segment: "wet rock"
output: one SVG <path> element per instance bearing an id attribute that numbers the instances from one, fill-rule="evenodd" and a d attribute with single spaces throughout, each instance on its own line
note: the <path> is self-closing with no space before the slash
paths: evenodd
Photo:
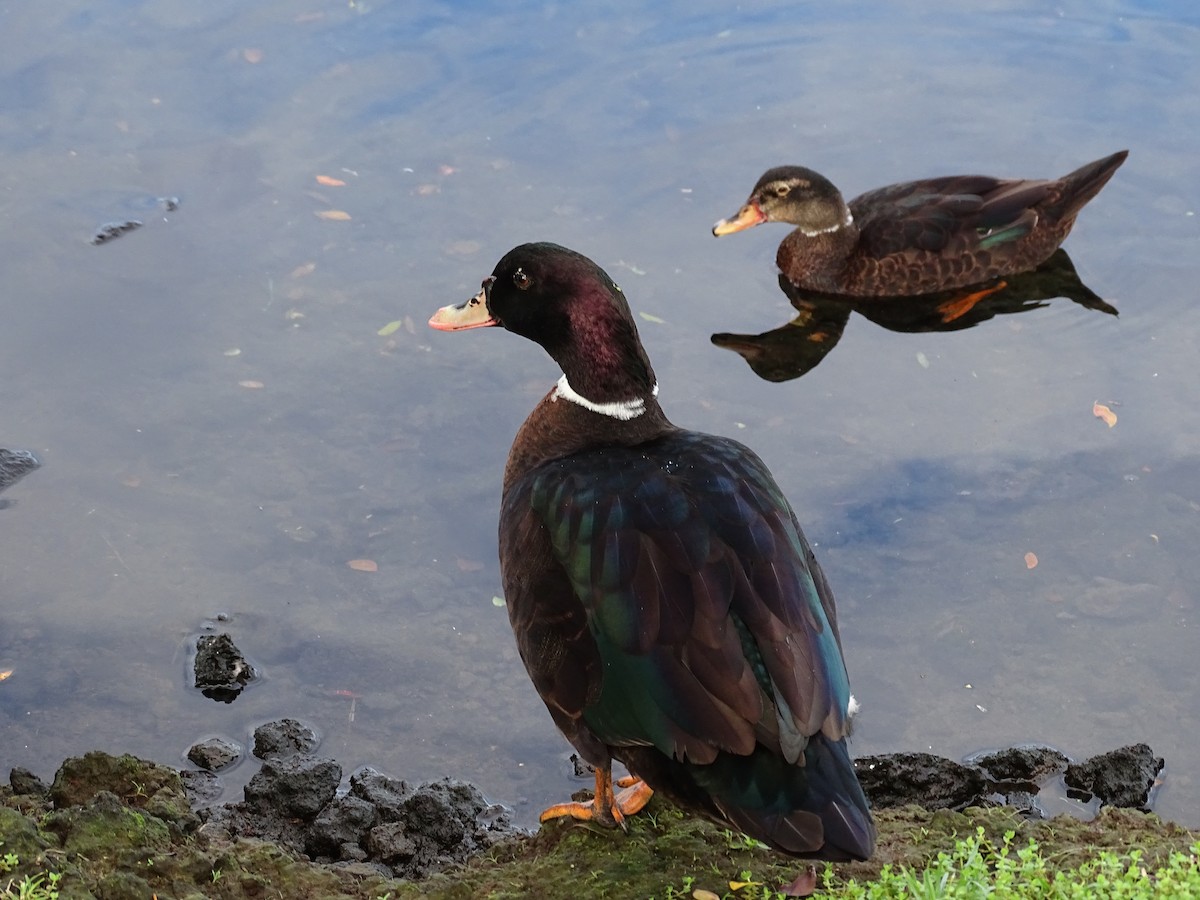
<path id="1" fill-rule="evenodd" d="M 203 770 L 212 772 L 228 766 L 239 759 L 243 749 L 235 742 L 217 737 L 198 742 L 188 750 L 187 758 Z"/>
<path id="2" fill-rule="evenodd" d="M 1088 801 L 1097 798 L 1105 805 L 1146 810 L 1152 786 L 1164 763 L 1143 743 L 1094 757 L 1081 764 L 1069 764 L 1068 758 L 1059 751 L 1044 747 L 1018 747 L 970 758 L 965 765 L 926 753 L 905 753 L 859 758 L 855 763 L 860 783 L 874 806 L 880 810 L 912 804 L 930 810 L 948 809 L 960 811 L 970 806 L 1011 806 L 1030 818 L 1047 818 L 1049 808 L 1059 809 L 1064 780 L 1070 799 Z M 1079 809 L 1077 817 L 1090 818 L 1096 810 Z"/>
<path id="3" fill-rule="evenodd" d="M 3 837 L 3 850 L 0 857 L 8 853 L 16 854 L 19 859 L 29 860 L 39 858 L 44 850 L 52 846 L 40 832 L 32 820 L 23 815 L 17 810 L 0 805 L 0 833 Z"/>
<path id="4" fill-rule="evenodd" d="M 981 768 L 990 779 L 996 782 L 1018 785 L 1027 785 L 1026 790 L 1031 790 L 1036 794 L 1037 787 L 1047 779 L 1066 771 L 1069 761 L 1066 755 L 1052 748 L 1031 746 L 1027 747 L 1016 747 L 973 757 L 967 761 Z"/>
<path id="5" fill-rule="evenodd" d="M 92 796 L 86 806 L 73 805 L 53 812 L 46 819 L 44 828 L 58 837 L 65 853 L 90 857 L 115 854 L 125 850 L 142 849 L 163 850 L 171 844 L 171 833 L 166 822 L 156 816 L 131 807 L 111 791 L 101 790 Z"/>
<path id="6" fill-rule="evenodd" d="M 48 786 L 32 772 L 19 766 L 11 770 L 9 778 L 10 787 L 15 795 L 45 795 L 49 790 Z"/>
<path id="7" fill-rule="evenodd" d="M 312 820 L 334 798 L 342 776 L 341 766 L 332 760 L 301 756 L 267 760 L 244 789 L 247 806 L 262 814 L 274 814 L 306 821 Z"/>
<path id="8" fill-rule="evenodd" d="M 323 809 L 314 820 L 306 844 L 306 852 L 315 859 L 330 860 L 365 860 L 369 855 L 360 845 L 370 829 L 376 824 L 378 817 L 376 806 L 360 797 L 348 795 L 336 799 Z"/>
<path id="9" fill-rule="evenodd" d="M 1079 764 L 1067 766 L 1065 780 L 1072 796 L 1086 800 L 1093 796 L 1098 797 L 1103 805 L 1146 809 L 1157 776 L 1164 766 L 1164 759 L 1155 756 L 1150 747 L 1142 742 L 1095 756 Z"/>
<path id="10" fill-rule="evenodd" d="M 192 770 L 183 770 L 179 774 L 188 800 L 193 808 L 203 807 L 216 802 L 223 792 L 223 785 L 220 778 L 212 772 Z"/>
<path id="11" fill-rule="evenodd" d="M 111 241 L 143 226 L 143 221 L 131 219 L 106 223 L 99 226 L 91 237 L 90 243 L 94 245 L 100 245 Z"/>
<path id="12" fill-rule="evenodd" d="M 493 844 L 515 832 L 509 813 L 502 807 L 491 805 L 472 784 L 445 778 L 413 789 L 396 806 L 378 807 L 380 823 L 369 831 L 362 845 L 371 861 L 385 864 L 396 876 L 404 878 L 420 878 L 465 860 L 470 855 Z"/>
<path id="13" fill-rule="evenodd" d="M 387 820 L 394 820 L 402 815 L 405 800 L 413 793 L 407 782 L 385 775 L 370 767 L 364 767 L 352 774 L 350 781 L 350 794 L 366 801 L 379 810 L 380 817 Z"/>
<path id="14" fill-rule="evenodd" d="M 201 690 L 206 697 L 228 703 L 235 699 L 247 683 L 257 677 L 257 673 L 234 644 L 229 634 L 223 633 L 218 635 L 203 635 L 197 639 L 197 652 L 194 664 L 195 687 Z"/>
<path id="15" fill-rule="evenodd" d="M 253 755 L 261 759 L 277 759 L 295 755 L 309 753 L 319 745 L 319 737 L 313 728 L 297 720 L 288 718 L 269 722 L 255 729 Z"/>
<path id="16" fill-rule="evenodd" d="M 119 757 L 96 751 L 84 756 L 66 759 L 59 769 L 49 790 L 50 800 L 56 809 L 88 805 L 98 795 L 104 793 L 112 794 L 126 804 L 161 820 L 180 833 L 192 832 L 200 821 L 192 811 L 177 771 L 127 754 Z"/>
<path id="17" fill-rule="evenodd" d="M 962 810 L 969 806 L 982 805 L 990 791 L 988 781 L 980 769 L 927 753 L 899 753 L 879 756 L 861 757 L 854 762 L 859 781 L 873 806 L 880 808 L 896 807 L 914 803 L 928 810 L 947 809 Z"/>
<path id="18" fill-rule="evenodd" d="M 0 491 L 5 490 L 26 475 L 40 467 L 41 461 L 29 450 L 11 450 L 0 448 Z"/>

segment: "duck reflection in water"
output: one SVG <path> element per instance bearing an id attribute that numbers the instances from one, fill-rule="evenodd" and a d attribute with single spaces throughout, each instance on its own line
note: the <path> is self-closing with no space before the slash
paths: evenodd
<path id="1" fill-rule="evenodd" d="M 1119 311 L 1082 283 L 1066 251 L 1061 248 L 1034 270 L 969 287 L 918 296 L 858 298 L 818 293 L 798 288 L 780 273 L 778 284 L 798 313 L 790 323 L 760 334 L 713 333 L 712 344 L 740 353 L 756 374 L 768 381 L 780 382 L 798 378 L 817 366 L 838 343 L 853 311 L 888 330 L 899 332 L 943 332 L 967 329 L 997 316 L 1043 309 L 1053 298 L 1065 298 L 1085 308 L 1115 316 Z"/>

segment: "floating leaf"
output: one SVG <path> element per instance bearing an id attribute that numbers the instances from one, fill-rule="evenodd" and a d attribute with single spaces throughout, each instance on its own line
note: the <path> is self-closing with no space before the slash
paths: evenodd
<path id="1" fill-rule="evenodd" d="M 692 895 L 693 900 L 720 900 L 719 896 L 713 892 L 705 889 L 698 889 L 693 890 Z"/>
<path id="2" fill-rule="evenodd" d="M 923 368 L 928 369 L 930 365 L 929 360 L 923 352 L 918 351 L 916 355 L 916 359 L 919 365 Z"/>
<path id="3" fill-rule="evenodd" d="M 238 348 L 231 348 L 224 351 L 223 355 L 227 357 L 235 357 L 240 355 L 242 351 Z"/>
<path id="4" fill-rule="evenodd" d="M 237 383 L 240 386 L 247 389 L 261 389 L 265 386 L 263 382 L 256 380 L 242 380 Z"/>
<path id="5" fill-rule="evenodd" d="M 639 315 L 645 321 L 657 324 L 666 324 L 665 320 L 655 315 L 640 310 Z"/>
<path id="6" fill-rule="evenodd" d="M 140 486 L 141 482 L 140 476 L 132 475 L 124 475 L 119 479 L 121 484 L 130 488 L 136 488 Z"/>
<path id="7" fill-rule="evenodd" d="M 439 173 L 444 176 L 448 176 L 453 174 L 457 171 L 456 168 L 446 164 L 439 165 Z"/>
<path id="8" fill-rule="evenodd" d="M 375 561 L 368 559 L 355 559 L 347 562 L 348 567 L 356 571 L 369 572 L 378 572 L 378 566 Z"/>
<path id="9" fill-rule="evenodd" d="M 324 175 L 318 175 L 314 178 L 320 185 L 335 187 L 345 186 L 347 182 L 336 178 Z"/>
<path id="10" fill-rule="evenodd" d="M 496 607 L 501 608 L 505 607 L 506 603 L 505 599 L 502 596 L 494 595 L 492 599 L 492 604 Z"/>
<path id="11" fill-rule="evenodd" d="M 4 670 L 0 670 L 0 682 L 1 682 L 9 678 L 13 673 L 14 669 L 6 669 Z"/>
<path id="12" fill-rule="evenodd" d="M 347 221 L 351 220 L 350 214 L 342 210 L 322 210 L 315 213 L 318 218 L 330 221 Z"/>
<path id="13" fill-rule="evenodd" d="M 378 336 L 387 337 L 399 330 L 404 324 L 403 320 L 395 320 L 388 323 L 377 331 Z"/>
<path id="14" fill-rule="evenodd" d="M 1027 569 L 1034 569 L 1038 564 L 1038 557 L 1032 552 L 1028 552 L 1024 555 L 1024 559 Z"/>
<path id="15" fill-rule="evenodd" d="M 258 64 L 263 60 L 264 56 L 263 50 L 259 48 L 247 48 L 242 51 L 243 59 L 247 62 L 253 64 Z"/>
<path id="16" fill-rule="evenodd" d="M 1107 406 L 1098 402 L 1094 402 L 1093 409 L 1093 415 L 1098 418 L 1102 419 L 1110 428 L 1116 425 L 1119 417 Z"/>
<path id="17" fill-rule="evenodd" d="M 315 271 L 316 266 L 315 262 L 310 261 L 295 268 L 289 275 L 293 278 L 298 278 L 310 275 Z"/>

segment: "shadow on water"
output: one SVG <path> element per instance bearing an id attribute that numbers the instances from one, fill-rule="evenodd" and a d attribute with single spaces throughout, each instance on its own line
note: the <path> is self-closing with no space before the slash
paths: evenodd
<path id="1" fill-rule="evenodd" d="M 1087 309 L 1116 316 L 1119 311 L 1082 283 L 1067 252 L 1060 248 L 1045 262 L 1032 271 L 970 287 L 916 296 L 854 298 L 808 291 L 794 285 L 780 273 L 777 284 L 798 312 L 788 324 L 756 335 L 725 333 L 712 334 L 711 343 L 742 355 L 754 372 L 766 381 L 781 382 L 798 378 L 815 368 L 837 345 L 854 311 L 883 328 L 897 332 L 947 332 L 967 329 L 999 316 L 1045 308 L 1053 298 L 1065 298 Z"/>

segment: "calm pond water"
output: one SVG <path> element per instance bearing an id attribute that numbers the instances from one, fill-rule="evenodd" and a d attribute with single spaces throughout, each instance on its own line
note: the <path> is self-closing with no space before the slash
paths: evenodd
<path id="1" fill-rule="evenodd" d="M 672 419 L 691 428 L 737 436 L 759 451 L 789 494 L 836 590 L 853 689 L 863 703 L 855 753 L 929 749 L 953 757 L 1020 742 L 1047 742 L 1078 758 L 1143 739 L 1168 761 L 1157 810 L 1200 827 L 1200 634 L 1200 415 L 1197 411 L 1200 16 L 1192 2 L 800 3 L 614 3 L 601 15 L 554 4 L 129 2 L 64 3 L 0 3 L 0 213 L 5 290 L 0 298 L 0 445 L 33 448 L 45 465 L 5 494 L 0 524 L 0 730 L 0 772 L 20 764 L 48 778 L 64 756 L 98 747 L 177 764 L 195 740 L 216 733 L 244 741 L 256 724 L 286 714 L 315 724 L 346 771 L 365 763 L 414 781 L 451 774 L 471 779 L 525 818 L 573 788 L 559 737 L 518 663 L 499 593 L 495 524 L 502 466 L 515 428 L 558 373 L 537 347 L 498 331 L 446 337 L 423 326 L 435 307 L 467 298 L 511 245 L 548 238 L 591 255 L 620 281 L 638 313 Z M 854 314 L 835 350 L 802 379 L 768 384 L 709 334 L 774 330 L 795 313 L 774 282 L 778 225 L 714 241 L 709 226 L 735 210 L 765 167 L 796 162 L 821 170 L 850 194 L 898 180 L 968 171 L 1050 177 L 1127 146 L 1131 158 L 1082 216 L 1067 246 L 1083 280 L 1121 311 L 1115 318 L 1066 301 L 955 333 L 895 333 Z M 225 628 L 266 675 L 232 704 L 213 703 L 190 687 L 191 647 L 222 612 Z M 100 247 L 88 242 L 100 224 L 136 218 L 145 226 Z M 227 777 L 231 797 L 254 770 L 245 763 Z M 1111 429 L 1092 414 L 1098 400 L 1119 416 Z M 358 558 L 377 562 L 374 574 L 348 568 Z"/>

